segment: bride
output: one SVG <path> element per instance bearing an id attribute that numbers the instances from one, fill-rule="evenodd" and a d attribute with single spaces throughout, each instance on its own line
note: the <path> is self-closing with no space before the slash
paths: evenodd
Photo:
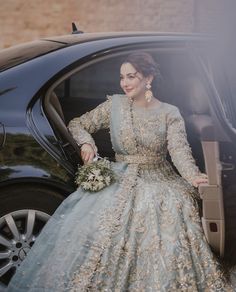
<path id="1" fill-rule="evenodd" d="M 61 204 L 43 229 L 35 244 L 9 284 L 8 291 L 45 291 L 49 292 L 82 291 L 192 291 L 234 291 L 225 279 L 219 264 L 212 253 L 204 236 L 198 212 L 197 201 L 198 195 L 197 188 L 199 184 L 207 182 L 207 176 L 199 171 L 192 156 L 186 137 L 184 122 L 177 107 L 160 101 L 153 96 L 151 86 L 158 73 L 158 67 L 150 54 L 143 52 L 135 52 L 128 56 L 120 67 L 120 84 L 125 94 L 112 96 L 93 110 L 70 122 L 68 128 L 74 138 L 81 147 L 81 155 L 85 164 L 91 163 L 96 154 L 97 149 L 91 134 L 102 128 L 110 128 L 111 139 L 117 162 L 112 162 L 112 168 L 118 178 L 116 182 L 96 193 L 91 193 L 79 188 L 66 199 Z M 166 158 L 167 150 L 181 176 L 177 175 Z"/>

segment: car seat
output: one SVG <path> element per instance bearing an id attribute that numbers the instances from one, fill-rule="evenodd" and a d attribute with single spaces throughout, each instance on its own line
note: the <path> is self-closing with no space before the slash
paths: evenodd
<path id="1" fill-rule="evenodd" d="M 71 162 L 81 163 L 80 152 L 80 148 L 72 136 L 69 132 L 66 126 L 65 119 L 62 109 L 61 105 L 57 96 L 53 90 L 51 93 L 49 93 L 45 96 L 44 105 L 45 112 L 51 125 L 58 140 L 58 142 L 63 152 L 67 158 L 70 158 Z"/>

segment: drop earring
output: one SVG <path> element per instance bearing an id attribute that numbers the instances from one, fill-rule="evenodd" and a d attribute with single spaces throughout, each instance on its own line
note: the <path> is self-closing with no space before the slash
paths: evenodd
<path id="1" fill-rule="evenodd" d="M 150 102 L 153 97 L 153 92 L 151 90 L 151 83 L 148 82 L 146 85 L 145 98 L 147 102 Z"/>

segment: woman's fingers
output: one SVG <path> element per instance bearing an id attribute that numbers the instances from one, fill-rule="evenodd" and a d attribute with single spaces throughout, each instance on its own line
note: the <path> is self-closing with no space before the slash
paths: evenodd
<path id="1" fill-rule="evenodd" d="M 86 160 L 87 162 L 91 162 L 93 160 L 94 154 L 95 153 L 88 153 L 87 157 L 86 155 Z"/>
<path id="2" fill-rule="evenodd" d="M 85 152 L 82 156 L 82 158 L 84 162 L 88 162 L 92 160 L 94 156 L 94 153 L 90 152 Z"/>
<path id="3" fill-rule="evenodd" d="M 84 163 L 87 163 L 92 161 L 95 155 L 95 150 L 94 152 L 93 147 L 89 144 L 84 144 L 81 148 L 81 156 Z"/>
<path id="4" fill-rule="evenodd" d="M 196 178 L 193 182 L 193 186 L 196 187 L 197 187 L 202 183 L 208 183 L 208 179 L 206 178 Z"/>

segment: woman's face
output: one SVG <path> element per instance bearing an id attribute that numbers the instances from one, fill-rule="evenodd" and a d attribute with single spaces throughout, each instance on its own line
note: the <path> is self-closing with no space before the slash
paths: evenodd
<path id="1" fill-rule="evenodd" d="M 144 96 L 146 88 L 146 85 L 148 80 L 139 72 L 129 63 L 124 63 L 121 65 L 120 72 L 120 85 L 123 90 L 128 97 L 133 99 L 139 97 Z"/>

